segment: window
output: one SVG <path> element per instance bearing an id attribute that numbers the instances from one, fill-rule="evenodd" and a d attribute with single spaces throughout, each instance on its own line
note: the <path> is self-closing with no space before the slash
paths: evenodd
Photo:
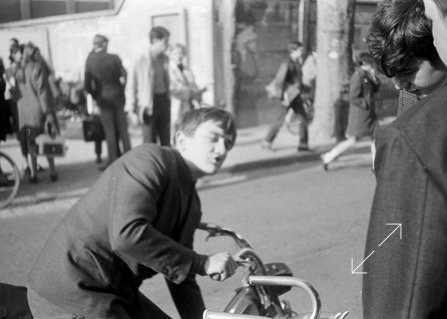
<path id="1" fill-rule="evenodd" d="M 117 7 L 116 3 L 119 0 L 0 0 L 0 23 L 14 22 L 47 17 L 61 16 L 99 11 L 109 10 L 113 10 Z"/>

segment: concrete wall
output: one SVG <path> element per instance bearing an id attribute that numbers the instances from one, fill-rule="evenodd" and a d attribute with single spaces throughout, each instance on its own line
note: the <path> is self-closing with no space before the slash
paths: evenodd
<path id="1" fill-rule="evenodd" d="M 189 51 L 189 62 L 199 85 L 206 85 L 213 81 L 213 51 L 212 0 L 124 0 L 115 15 L 73 15 L 69 21 L 65 18 L 54 22 L 54 17 L 50 19 L 39 19 L 34 25 L 30 19 L 25 26 L 20 26 L 20 23 L 8 25 L 1 27 L 0 34 L 1 43 L 7 46 L 7 40 L 12 36 L 17 36 L 20 41 L 33 40 L 33 34 L 36 34 L 37 45 L 42 46 L 47 41 L 48 49 L 42 47 L 42 51 L 49 59 L 57 75 L 61 75 L 66 79 L 76 80 L 83 77 L 84 67 L 86 58 L 92 47 L 93 36 L 98 33 L 106 35 L 110 39 L 109 52 L 118 54 L 121 58 L 125 67 L 129 69 L 135 59 L 143 53 L 149 46 L 148 32 L 151 26 L 151 15 L 177 14 L 186 21 L 180 25 L 175 25 L 178 29 L 175 34 L 185 32 L 186 43 Z M 203 97 L 209 103 L 213 103 L 213 95 L 212 90 Z M 1 51 L 6 51 L 6 48 L 2 47 Z"/>

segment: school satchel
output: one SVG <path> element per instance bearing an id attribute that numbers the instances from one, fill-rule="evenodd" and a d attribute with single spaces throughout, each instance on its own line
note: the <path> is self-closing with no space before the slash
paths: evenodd
<path id="1" fill-rule="evenodd" d="M 53 137 L 47 134 L 41 134 L 36 138 L 37 150 L 37 154 L 48 157 L 65 157 L 67 148 L 65 142 L 65 138 L 58 136 Z"/>
<path id="2" fill-rule="evenodd" d="M 0 283 L 0 319 L 32 319 L 33 317 L 30 310 L 27 298 L 27 288 L 22 286 L 16 286 L 4 283 Z"/>
<path id="3" fill-rule="evenodd" d="M 103 126 L 98 116 L 94 115 L 92 116 L 86 117 L 83 121 L 83 131 L 84 139 L 86 142 L 93 141 L 100 141 L 105 140 L 105 134 Z"/>

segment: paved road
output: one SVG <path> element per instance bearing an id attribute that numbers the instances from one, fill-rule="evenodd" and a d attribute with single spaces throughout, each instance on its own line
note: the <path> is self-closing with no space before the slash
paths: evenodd
<path id="1" fill-rule="evenodd" d="M 352 318 L 361 318 L 361 275 L 351 275 L 351 257 L 360 262 L 363 257 L 363 250 L 369 211 L 374 185 L 374 178 L 371 173 L 369 156 L 365 154 L 345 156 L 326 174 L 316 161 L 296 161 L 273 167 L 266 167 L 250 170 L 230 170 L 205 182 L 200 189 L 204 214 L 203 220 L 217 223 L 236 230 L 248 238 L 266 262 L 281 261 L 288 264 L 296 276 L 311 282 L 320 293 L 324 311 L 350 310 Z M 62 215 L 73 203 L 75 199 L 66 199 L 55 202 L 46 202 L 36 205 L 22 207 L 2 216 L 0 227 L 0 281 L 23 285 L 34 260 L 47 237 Z M 213 310 L 221 311 L 234 293 L 234 289 L 240 285 L 240 272 L 224 283 L 216 283 L 205 277 L 199 278 L 207 306 Z M 177 317 L 161 276 L 144 283 L 142 290 L 171 315 Z M 206 253 L 228 250 L 234 251 L 235 247 L 229 240 L 213 239 L 206 243 L 204 234 L 197 233 L 196 250 Z M 304 294 L 294 291 L 287 296 L 293 300 L 300 299 L 297 310 L 305 312 L 309 309 L 308 299 Z"/>

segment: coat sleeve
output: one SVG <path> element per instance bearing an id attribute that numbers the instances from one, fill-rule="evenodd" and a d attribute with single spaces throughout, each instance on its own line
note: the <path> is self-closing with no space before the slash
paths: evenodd
<path id="1" fill-rule="evenodd" d="M 97 89 L 95 83 L 95 79 L 91 71 L 91 65 L 88 57 L 85 65 L 84 82 L 84 87 L 85 91 L 91 95 L 93 99 L 97 100 L 97 93 L 96 95 Z"/>
<path id="2" fill-rule="evenodd" d="M 49 82 L 49 72 L 42 65 L 36 64 L 32 74 L 33 74 L 33 88 L 37 97 L 42 113 L 46 114 L 50 113 L 54 111 L 54 103 L 52 94 Z"/>
<path id="3" fill-rule="evenodd" d="M 162 160 L 149 152 L 142 158 L 137 158 L 132 162 L 121 162 L 121 166 L 115 166 L 115 174 L 112 180 L 112 188 L 110 209 L 111 213 L 111 240 L 113 249 L 131 258 L 137 262 L 162 274 L 175 283 L 183 282 L 190 272 L 195 272 L 195 267 L 201 263 L 202 256 L 200 256 L 190 248 L 186 247 L 163 234 L 153 226 L 159 212 L 157 206 L 158 202 L 167 199 L 162 197 L 166 186 L 166 174 L 173 174 L 169 170 L 174 169 L 172 165 L 166 165 L 165 161 L 173 160 L 166 157 Z"/>
<path id="4" fill-rule="evenodd" d="M 138 110 L 137 109 L 138 100 L 137 98 L 138 84 L 136 68 L 136 62 L 131 68 L 129 73 L 127 74 L 126 81 L 127 81 L 126 86 L 126 104 L 125 109 L 127 112 L 131 112 L 137 114 Z"/>
<path id="5" fill-rule="evenodd" d="M 365 92 L 363 92 L 363 74 L 356 70 L 352 76 L 351 75 L 350 82 L 349 94 L 350 98 L 350 104 L 356 107 L 358 107 L 364 109 L 368 109 L 368 106 L 366 100 L 364 96 Z"/>
<path id="6" fill-rule="evenodd" d="M 120 77 L 121 83 L 124 89 L 126 87 L 127 81 L 127 75 L 128 77 L 127 71 L 124 67 L 122 62 L 119 56 L 117 54 L 116 57 L 116 63 L 118 68 L 120 72 Z"/>
<path id="7" fill-rule="evenodd" d="M 447 318 L 447 286 L 444 281 L 447 276 L 447 209 L 447 199 L 429 176 L 425 166 L 402 133 L 391 128 L 382 131 L 376 139 L 377 150 L 375 165 L 377 184 L 372 206 L 364 256 L 368 257 L 363 266 L 363 271 L 367 273 L 363 277 L 363 288 L 362 293 L 364 318 L 402 318 Z M 399 229 L 388 238 L 387 237 L 396 227 L 396 223 L 401 225 L 402 239 L 399 238 Z"/>

